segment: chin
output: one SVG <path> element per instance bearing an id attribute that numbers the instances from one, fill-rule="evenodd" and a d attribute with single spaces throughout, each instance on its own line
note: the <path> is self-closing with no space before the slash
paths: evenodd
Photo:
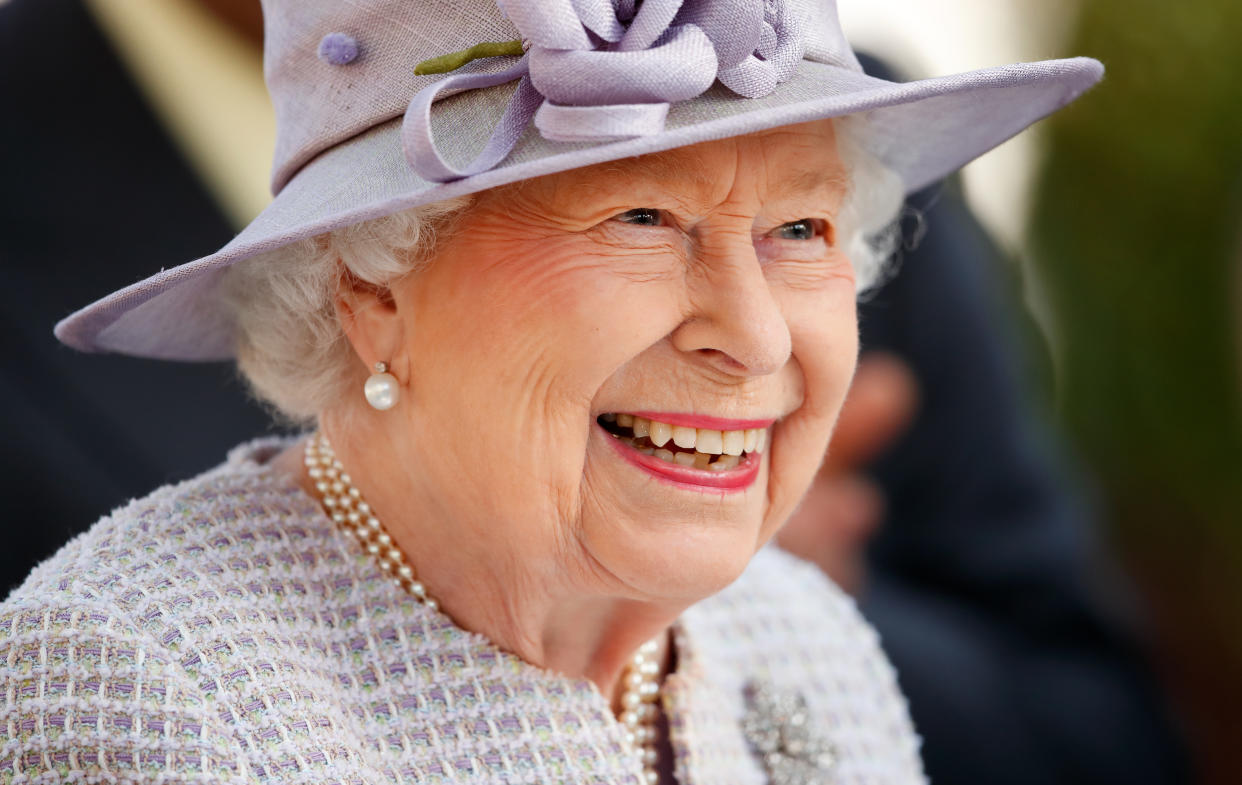
<path id="1" fill-rule="evenodd" d="M 602 567 L 621 582 L 636 601 L 691 604 L 720 591 L 737 579 L 744 571 L 757 550 L 760 526 L 758 522 L 751 526 L 723 528 L 718 525 L 695 524 L 683 521 L 669 521 L 665 532 L 646 537 L 639 541 L 625 539 L 621 532 L 637 527 L 623 526 L 616 530 L 620 537 L 606 537 L 597 557 Z"/>
<path id="2" fill-rule="evenodd" d="M 690 604 L 720 591 L 740 576 L 757 550 L 768 539 L 766 471 L 746 491 L 734 492 L 679 488 L 632 469 L 621 477 L 632 482 L 617 482 L 614 475 L 603 481 L 593 481 L 588 469 L 588 486 L 601 491 L 596 503 L 586 507 L 581 524 L 582 542 L 592 562 L 616 584 L 618 593 L 639 601 Z"/>

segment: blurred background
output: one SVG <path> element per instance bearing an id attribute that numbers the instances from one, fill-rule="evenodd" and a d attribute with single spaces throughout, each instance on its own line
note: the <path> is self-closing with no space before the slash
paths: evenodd
<path id="1" fill-rule="evenodd" d="M 986 64 L 1084 54 L 1105 62 L 1105 83 L 1084 99 L 964 170 L 965 197 L 1021 274 L 1025 302 L 1048 340 L 1054 365 L 1047 385 L 1057 422 L 1082 463 L 1099 501 L 1103 533 L 1137 592 L 1137 608 L 1151 632 L 1159 675 L 1176 703 L 1202 782 L 1242 783 L 1242 534 L 1242 78 L 1242 4 L 1232 0 L 1009 0 L 1001 4 L 984 0 L 839 0 L 844 24 L 852 42 L 882 55 L 912 76 L 954 72 Z"/>
<path id="2" fill-rule="evenodd" d="M 1103 60 L 1109 75 L 1084 99 L 966 168 L 961 177 L 917 197 L 927 226 L 911 221 L 910 234 L 926 233 L 931 244 L 962 202 L 978 221 L 995 297 L 1025 398 L 1053 443 L 1053 463 L 1071 479 L 1099 558 L 1089 576 L 1127 642 L 1126 668 L 1140 674 L 1154 696 L 1128 705 L 1157 716 L 1173 760 L 1185 749 L 1189 767 L 1170 764 L 1152 782 L 1192 781 L 1221 785 L 1242 781 L 1242 317 L 1242 4 L 1232 0 L 922 0 L 838 0 L 849 39 L 907 80 L 1011 62 L 1084 54 Z M 264 206 L 274 125 L 261 76 L 261 18 L 256 0 L 13 0 L 0 6 L 0 313 L 0 421 L 5 422 L 4 491 L 11 504 L 11 544 L 0 555 L 5 592 L 71 536 L 122 502 L 217 464 L 230 446 L 273 429 L 226 366 L 177 364 L 75 354 L 50 337 L 54 320 L 127 283 L 215 250 Z M 885 531 L 899 525 L 893 502 L 873 506 L 879 532 L 859 538 L 871 566 L 824 566 L 867 602 L 867 573 L 882 569 Z M 1016 775 L 992 782 L 1135 782 L 1108 775 L 1023 779 Z M 864 472 L 892 446 L 879 444 L 847 468 Z M 968 782 L 949 771 L 928 757 L 936 782 Z M 1113 749 L 1142 762 L 1144 749 Z M 916 722 L 930 711 L 912 697 Z M 918 252 L 907 248 L 904 263 L 914 269 Z M 877 621 L 886 641 L 902 641 Z"/>

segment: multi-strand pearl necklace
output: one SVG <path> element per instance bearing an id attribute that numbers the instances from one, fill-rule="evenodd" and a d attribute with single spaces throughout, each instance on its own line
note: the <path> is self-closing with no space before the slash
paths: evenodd
<path id="1" fill-rule="evenodd" d="M 660 647 L 655 639 L 643 644 L 634 655 L 624 677 L 625 685 L 622 695 L 622 710 L 619 718 L 625 729 L 627 742 L 636 750 L 642 761 L 644 779 L 647 785 L 657 785 L 659 780 L 656 764 L 658 759 L 655 723 L 660 686 L 658 682 L 659 662 L 655 659 Z"/>
<path id="2" fill-rule="evenodd" d="M 425 586 L 418 580 L 403 553 L 392 539 L 352 481 L 324 435 L 316 433 L 306 441 L 304 461 L 309 475 L 321 497 L 321 502 L 332 519 L 361 542 L 365 550 L 376 558 L 380 570 L 391 578 L 396 585 L 410 592 L 413 596 L 433 610 L 439 609 L 438 603 L 427 594 Z"/>
<path id="3" fill-rule="evenodd" d="M 304 460 L 309 475 L 329 516 L 344 530 L 358 539 L 366 551 L 376 558 L 378 567 L 398 586 L 407 591 L 430 609 L 438 611 L 439 605 L 417 578 L 411 565 L 356 487 L 324 435 L 316 432 L 306 442 Z M 625 728 L 626 740 L 641 758 L 644 779 L 647 785 L 658 785 L 655 719 L 657 715 L 656 702 L 659 696 L 659 665 L 655 658 L 659 649 L 658 641 L 652 640 L 642 645 L 634 655 L 625 673 L 619 720 Z"/>

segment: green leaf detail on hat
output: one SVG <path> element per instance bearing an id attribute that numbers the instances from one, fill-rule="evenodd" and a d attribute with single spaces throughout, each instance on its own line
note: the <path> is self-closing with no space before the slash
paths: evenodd
<path id="1" fill-rule="evenodd" d="M 505 42 L 484 42 L 460 51 L 438 56 L 421 62 L 415 68 L 414 75 L 423 75 L 449 73 L 462 67 L 475 59 L 502 56 L 520 56 L 524 54 L 523 42 L 519 39 Z"/>

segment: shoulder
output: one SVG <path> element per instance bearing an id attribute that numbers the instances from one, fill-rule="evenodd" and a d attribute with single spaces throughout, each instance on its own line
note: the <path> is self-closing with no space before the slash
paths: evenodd
<path id="1" fill-rule="evenodd" d="M 769 641 L 774 634 L 790 637 L 779 641 L 783 648 L 799 649 L 809 646 L 822 653 L 822 645 L 835 640 L 850 656 L 873 660 L 882 671 L 888 663 L 883 656 L 877 634 L 861 615 L 853 598 L 828 579 L 818 567 L 774 546 L 768 546 L 759 551 L 739 579 L 719 594 L 702 604 L 702 609 L 715 618 L 719 624 L 744 631 L 753 631 Z"/>
<path id="2" fill-rule="evenodd" d="M 39 602 L 29 600 L 0 604 L 0 693 L 6 695 L 5 712 L 8 740 L 0 752 L 0 783 L 68 782 L 138 782 L 155 781 L 162 770 L 169 773 L 159 781 L 171 783 L 190 782 L 190 770 L 203 779 L 224 783 L 247 782 L 243 754 L 225 724 L 170 651 L 143 630 L 127 615 L 108 603 L 53 594 Z"/>
<path id="3" fill-rule="evenodd" d="M 195 778 L 223 782 L 247 782 L 246 756 L 193 667 L 210 632 L 232 615 L 261 611 L 266 578 L 273 572 L 297 573 L 319 534 L 313 501 L 255 460 L 282 445 L 278 440 L 259 440 L 234 449 L 225 463 L 190 480 L 161 488 L 112 512 L 45 561 L 0 605 L 0 694 L 5 694 L 10 740 L 0 752 L 0 783 L 80 781 L 85 772 L 89 781 L 188 781 Z"/>
<path id="4" fill-rule="evenodd" d="M 113 511 L 59 549 L 55 554 L 34 568 L 22 584 L 15 588 L 0 608 L 20 608 L 54 599 L 110 602 L 131 607 L 135 591 L 146 596 L 187 581 L 210 582 L 222 569 L 218 556 L 231 545 L 278 539 L 287 541 L 309 533 L 304 529 L 317 523 L 313 502 L 294 485 L 263 466 L 260 460 L 281 447 L 280 439 L 261 439 L 234 447 L 224 463 L 193 478 L 162 487 Z"/>
<path id="5" fill-rule="evenodd" d="M 815 723 L 831 736 L 839 758 L 837 774 L 847 780 L 851 772 L 878 777 L 867 781 L 899 783 L 924 783 L 918 743 L 894 669 L 883 652 L 878 635 L 860 614 L 854 601 L 814 566 L 772 546 L 762 549 L 737 581 L 719 594 L 693 607 L 684 615 L 682 625 L 696 670 L 720 692 L 744 696 L 760 684 L 803 698 Z M 734 710 L 744 716 L 755 709 L 740 697 Z"/>

